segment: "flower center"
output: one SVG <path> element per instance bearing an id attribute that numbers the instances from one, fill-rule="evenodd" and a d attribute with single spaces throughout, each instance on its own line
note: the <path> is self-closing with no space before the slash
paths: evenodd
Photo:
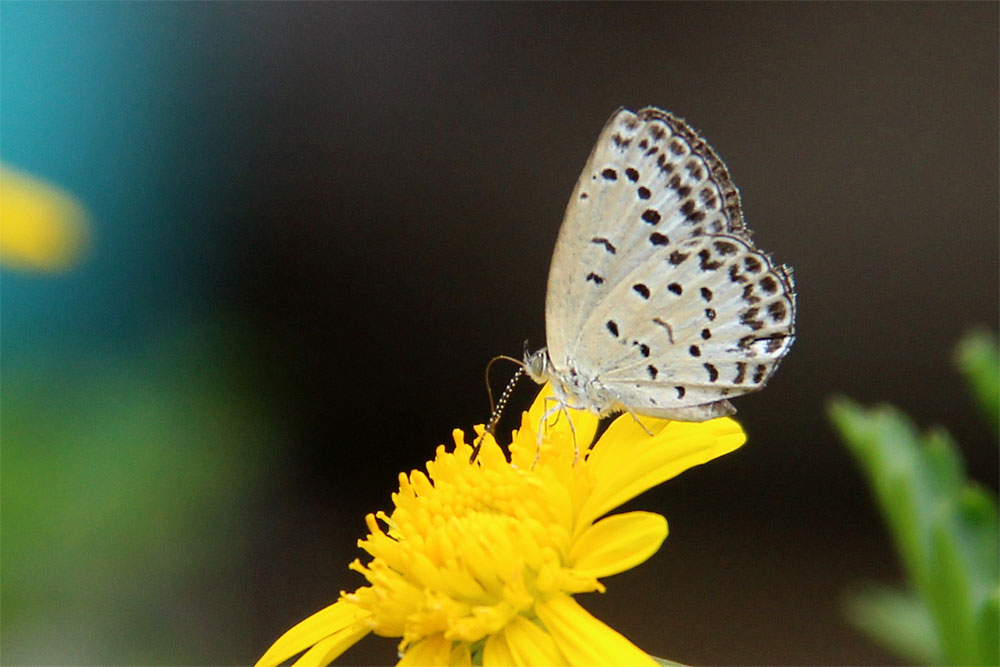
<path id="1" fill-rule="evenodd" d="M 516 470 L 504 458 L 488 457 L 473 466 L 458 452 L 438 458 L 428 466 L 428 476 L 418 471 L 401 477 L 400 492 L 393 497 L 396 507 L 391 516 L 379 512 L 378 518 L 389 527 L 385 534 L 372 517 L 369 523 L 373 533 L 360 545 L 376 558 L 366 567 L 356 562 L 353 567 L 367 577 L 372 586 L 348 597 L 372 610 L 374 630 L 380 634 L 403 634 L 405 645 L 434 632 L 443 632 L 446 638 L 473 642 L 501 629 L 515 614 L 531 614 L 535 600 L 560 589 L 570 545 L 569 514 L 559 509 L 570 506 L 565 487 L 544 470 Z"/>

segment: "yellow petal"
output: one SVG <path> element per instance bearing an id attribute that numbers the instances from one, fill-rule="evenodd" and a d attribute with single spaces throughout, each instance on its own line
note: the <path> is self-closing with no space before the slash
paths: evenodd
<path id="1" fill-rule="evenodd" d="M 483 656 L 483 667 L 508 667 L 515 664 L 515 660 L 507 643 L 506 636 L 502 634 L 493 634 L 487 637 L 484 647 Z"/>
<path id="2" fill-rule="evenodd" d="M 255 667 L 273 667 L 338 633 L 344 633 L 342 638 L 346 643 L 341 652 L 357 641 L 369 632 L 367 625 L 362 621 L 371 614 L 352 603 L 341 600 L 305 619 L 281 635 L 257 662 Z"/>
<path id="3" fill-rule="evenodd" d="M 355 624 L 317 643 L 293 663 L 293 667 L 325 667 L 330 664 L 343 653 L 369 632 L 368 628 L 363 624 Z"/>
<path id="4" fill-rule="evenodd" d="M 586 529 L 574 543 L 570 552 L 570 562 L 574 571 L 578 574 L 597 578 L 612 575 L 632 568 L 644 561 L 658 550 L 668 532 L 666 519 L 659 514 L 637 511 L 611 516 L 599 521 Z"/>
<path id="5" fill-rule="evenodd" d="M 517 616 L 504 628 L 504 634 L 507 644 L 514 659 L 513 664 L 529 666 L 538 665 L 557 665 L 565 663 L 566 659 L 558 650 L 552 637 L 542 628 L 522 616 Z"/>
<path id="6" fill-rule="evenodd" d="M 2 229 L 0 236 L 0 265 L 20 270 L 59 271 L 68 268 L 78 258 L 87 236 L 82 206 L 66 192 L 6 167 L 0 167 L 0 222 Z"/>
<path id="7" fill-rule="evenodd" d="M 471 667 L 472 663 L 470 645 L 466 642 L 459 642 L 453 647 L 448 663 L 450 667 Z"/>
<path id="8" fill-rule="evenodd" d="M 613 422 L 589 455 L 585 464 L 592 469 L 595 479 L 599 480 L 593 491 L 584 503 L 577 518 L 577 531 L 582 529 L 599 517 L 650 488 L 679 474 L 684 471 L 735 450 L 745 442 L 746 436 L 739 424 L 731 418 L 722 418 L 700 423 L 644 419 L 644 424 L 654 432 L 654 437 L 648 437 L 629 415 L 623 415 Z"/>
<path id="9" fill-rule="evenodd" d="M 536 604 L 536 612 L 561 652 L 571 665 L 589 666 L 598 665 L 640 665 L 655 667 L 657 663 L 623 636 L 590 614 L 568 595 L 561 595 Z"/>
<path id="10" fill-rule="evenodd" d="M 452 642 L 446 639 L 439 633 L 427 637 L 408 648 L 397 664 L 398 667 L 407 667 L 448 666 L 452 653 Z"/>

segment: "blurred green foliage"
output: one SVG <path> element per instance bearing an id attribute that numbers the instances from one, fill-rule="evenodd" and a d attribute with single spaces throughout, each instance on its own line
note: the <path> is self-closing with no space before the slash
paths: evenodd
<path id="1" fill-rule="evenodd" d="M 829 404 L 830 418 L 864 471 L 891 534 L 910 586 L 907 592 L 873 585 L 848 600 L 848 616 L 857 627 L 906 658 L 930 664 L 971 665 L 1000 665 L 1000 529 L 996 497 L 988 490 L 966 477 L 958 447 L 945 430 L 935 429 L 921 435 L 908 417 L 889 405 L 868 410 L 840 397 Z M 968 336 L 959 347 L 957 357 L 962 371 L 993 424 L 997 424 L 999 364 L 996 338 L 979 333 Z"/>
<path id="2" fill-rule="evenodd" d="M 249 641 L 230 612 L 245 586 L 253 504 L 265 468 L 269 426 L 252 393 L 252 371 L 245 366 L 238 335 L 200 329 L 155 340 L 140 352 L 108 354 L 95 358 L 61 355 L 5 358 L 2 373 L 3 394 L 0 410 L 2 441 L 2 589 L 3 657 L 5 664 L 205 664 L 232 656 L 235 642 Z"/>
<path id="3" fill-rule="evenodd" d="M 994 429 L 1000 429 L 1000 369 L 1000 351 L 997 344 L 997 339 L 987 331 L 979 330 L 970 333 L 960 342 L 956 350 L 956 362 L 960 370 L 966 378 L 983 413 Z"/>

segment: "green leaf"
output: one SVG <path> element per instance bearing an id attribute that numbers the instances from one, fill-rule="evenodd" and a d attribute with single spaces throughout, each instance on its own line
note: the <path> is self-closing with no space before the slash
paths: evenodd
<path id="1" fill-rule="evenodd" d="M 984 604 L 979 619 L 980 644 L 984 647 L 984 654 L 995 658 L 994 664 L 1000 664 L 1000 588 L 995 588 Z"/>
<path id="2" fill-rule="evenodd" d="M 141 348 L 89 354 L 78 358 L 57 354 L 4 357 L 0 409 L 3 451 L 0 540 L 4 664 L 181 664 L 217 661 L 205 657 L 207 646 L 197 638 L 196 628 L 212 635 L 211 610 L 202 617 L 190 612 L 221 609 L 242 589 L 235 572 L 248 560 L 255 499 L 271 458 L 272 431 L 261 403 L 255 398 L 255 370 L 240 364 L 242 336 L 221 327 L 197 327 L 190 331 L 168 332 Z"/>
<path id="3" fill-rule="evenodd" d="M 938 429 L 921 436 L 907 417 L 890 406 L 866 410 L 845 399 L 835 399 L 829 406 L 830 418 L 863 469 L 888 526 L 913 591 L 933 629 L 933 638 L 919 644 L 901 625 L 914 624 L 920 615 L 912 611 L 902 614 L 903 602 L 883 594 L 853 601 L 852 619 L 865 624 L 867 632 L 910 658 L 918 657 L 928 662 L 954 664 L 1000 664 L 997 646 L 997 593 L 1000 582 L 1000 532 L 996 500 L 989 491 L 966 479 L 958 448 L 945 430 Z M 893 606 L 899 617 L 890 618 Z"/>
<path id="4" fill-rule="evenodd" d="M 911 661 L 925 663 L 933 663 L 941 653 L 933 621 L 921 600 L 911 593 L 906 593 L 885 587 L 872 585 L 849 596 L 845 606 L 848 618 L 855 627 L 898 654 Z"/>
<path id="5" fill-rule="evenodd" d="M 966 335 L 956 348 L 955 359 L 958 367 L 965 377 L 980 407 L 995 430 L 1000 428 L 1000 352 L 996 336 L 985 330 L 977 330 Z"/>

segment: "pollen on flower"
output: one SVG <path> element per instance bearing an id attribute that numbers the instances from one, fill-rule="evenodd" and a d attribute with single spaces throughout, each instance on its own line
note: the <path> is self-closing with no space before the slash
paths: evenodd
<path id="1" fill-rule="evenodd" d="M 641 492 L 689 468 L 739 447 L 745 438 L 738 424 L 729 418 L 698 424 L 663 421 L 639 427 L 627 416 L 617 420 L 581 459 L 578 448 L 592 440 L 597 420 L 588 414 L 573 415 L 573 429 L 567 423 L 569 416 L 545 428 L 540 441 L 535 430 L 543 411 L 544 390 L 511 438 L 510 459 L 491 435 L 476 427 L 483 444 L 474 464 L 469 463 L 472 450 L 461 430 L 454 430 L 452 451 L 441 446 L 423 471 L 400 475 L 392 513 L 377 512 L 366 517 L 369 535 L 357 544 L 373 558 L 365 565 L 356 559 L 349 567 L 364 576 L 369 583 L 285 633 L 257 665 L 276 665 L 305 649 L 311 661 L 327 664 L 366 633 L 399 638 L 402 663 L 442 663 L 476 653 L 483 662 L 510 662 L 511 651 L 524 663 L 609 664 L 655 664 L 640 649 L 580 607 L 572 594 L 605 590 L 599 579 L 633 567 L 656 552 L 668 532 L 664 517 L 646 512 L 631 512 L 600 518 Z"/>

